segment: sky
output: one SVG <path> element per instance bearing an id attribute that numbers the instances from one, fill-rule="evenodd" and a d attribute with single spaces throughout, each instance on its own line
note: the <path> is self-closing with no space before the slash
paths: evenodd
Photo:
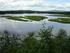
<path id="1" fill-rule="evenodd" d="M 0 0 L 0 10 L 32 10 L 43 11 L 56 10 L 70 11 L 70 0 Z"/>

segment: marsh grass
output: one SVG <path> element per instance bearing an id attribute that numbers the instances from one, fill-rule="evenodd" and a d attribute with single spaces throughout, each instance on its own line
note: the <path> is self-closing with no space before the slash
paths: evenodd
<path id="1" fill-rule="evenodd" d="M 10 16 L 6 18 L 8 19 L 20 21 L 27 21 L 29 20 L 22 19 L 20 19 L 25 17 L 23 17 L 19 16 L 21 17 L 14 16 Z"/>
<path id="2" fill-rule="evenodd" d="M 57 18 L 55 19 L 49 19 L 49 21 L 57 22 L 62 23 L 64 23 L 69 24 L 70 22 L 70 18 Z"/>
<path id="3" fill-rule="evenodd" d="M 7 19 L 10 19 L 20 21 L 27 21 L 30 20 L 35 21 L 39 21 L 47 18 L 48 17 L 40 16 L 23 16 L 25 17 L 21 16 L 7 16 Z M 24 19 L 23 20 L 23 18 L 24 18 Z M 27 20 L 27 19 L 28 19 L 29 20 Z"/>
<path id="4" fill-rule="evenodd" d="M 48 17 L 40 16 L 25 16 L 26 20 L 27 19 L 38 21 L 42 20 L 47 18 Z"/>

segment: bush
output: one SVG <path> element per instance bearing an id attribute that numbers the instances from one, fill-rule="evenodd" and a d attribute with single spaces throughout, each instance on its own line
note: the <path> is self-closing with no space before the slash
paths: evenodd
<path id="1" fill-rule="evenodd" d="M 35 35 L 36 37 L 36 34 L 32 32 L 33 33 L 28 33 L 28 36 L 24 39 L 22 39 L 18 36 L 20 35 L 11 34 L 7 31 L 3 31 L 5 32 L 1 33 L 0 40 L 0 53 L 69 53 L 70 51 L 69 52 L 70 48 L 70 37 L 68 36 L 66 31 L 62 29 L 61 28 L 55 37 L 52 33 L 52 29 L 54 28 L 49 28 L 47 29 L 41 29 L 40 33 L 39 31 L 39 36 L 37 37 L 41 38 L 39 40 L 34 37 Z"/>

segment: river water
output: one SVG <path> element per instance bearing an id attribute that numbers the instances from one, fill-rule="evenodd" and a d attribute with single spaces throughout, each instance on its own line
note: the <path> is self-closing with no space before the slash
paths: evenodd
<path id="1" fill-rule="evenodd" d="M 56 18 L 64 18 L 64 16 L 61 16 L 57 14 L 8 14 L 4 15 L 0 15 L 0 31 L 2 32 L 2 31 L 6 30 L 12 33 L 17 33 L 22 34 L 23 33 L 34 32 L 39 31 L 43 26 L 44 23 L 45 25 L 45 27 L 52 26 L 53 26 L 53 32 L 56 33 L 58 33 L 56 32 L 60 29 L 65 29 L 67 32 L 68 34 L 70 31 L 70 24 L 66 24 L 55 22 L 48 21 L 48 19 L 49 19 L 53 18 L 51 19 Z M 24 16 L 29 15 L 29 16 L 34 15 L 45 16 L 49 18 L 39 21 L 34 21 L 30 22 L 20 21 L 11 20 L 4 18 L 6 17 L 1 17 L 2 16 Z M 57 17 L 57 15 L 58 15 L 58 16 Z"/>

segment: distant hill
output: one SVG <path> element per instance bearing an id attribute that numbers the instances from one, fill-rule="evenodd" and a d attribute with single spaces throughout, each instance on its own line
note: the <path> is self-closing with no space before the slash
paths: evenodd
<path id="1" fill-rule="evenodd" d="M 17 14 L 30 13 L 44 13 L 57 14 L 70 14 L 70 11 L 54 11 L 56 10 L 52 11 L 39 11 L 27 10 L 11 10 L 7 11 L 0 11 L 0 14 Z"/>

